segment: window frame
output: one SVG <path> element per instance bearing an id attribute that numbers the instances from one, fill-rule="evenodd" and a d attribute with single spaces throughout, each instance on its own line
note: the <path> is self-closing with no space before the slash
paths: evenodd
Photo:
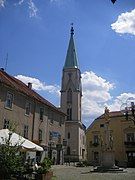
<path id="1" fill-rule="evenodd" d="M 62 126 L 62 117 L 60 117 L 59 120 L 59 126 Z"/>
<path id="2" fill-rule="evenodd" d="M 99 144 L 99 135 L 95 134 L 94 136 L 93 134 L 93 143 L 98 144 Z"/>
<path id="3" fill-rule="evenodd" d="M 68 132 L 67 138 L 70 139 L 70 132 Z"/>
<path id="4" fill-rule="evenodd" d="M 67 155 L 71 155 L 71 150 L 69 145 L 67 148 Z"/>
<path id="5" fill-rule="evenodd" d="M 44 107 L 40 107 L 39 114 L 39 118 L 42 122 L 44 118 Z"/>
<path id="6" fill-rule="evenodd" d="M 26 103 L 25 103 L 25 115 L 28 116 L 30 115 L 30 111 L 31 111 L 31 103 L 29 101 L 26 101 Z M 29 105 L 29 106 L 26 106 Z M 29 110 L 27 111 L 27 110 Z M 28 113 L 27 113 L 28 112 Z"/>
<path id="7" fill-rule="evenodd" d="M 72 91 L 70 87 L 67 92 L 67 103 L 72 103 Z"/>
<path id="8" fill-rule="evenodd" d="M 28 139 L 29 130 L 29 126 L 28 125 L 24 125 L 24 135 L 23 133 L 24 137 L 24 138 Z"/>
<path id="9" fill-rule="evenodd" d="M 67 109 L 67 120 L 72 120 L 72 108 L 70 107 L 68 108 Z"/>
<path id="10" fill-rule="evenodd" d="M 9 129 L 10 121 L 9 119 L 4 118 L 3 129 Z"/>
<path id="11" fill-rule="evenodd" d="M 40 128 L 39 131 L 39 135 L 38 133 L 39 137 L 38 138 L 40 142 L 43 140 L 43 132 Z"/>
<path id="12" fill-rule="evenodd" d="M 135 136 L 134 132 L 129 132 L 127 133 L 126 134 L 126 141 L 129 142 L 135 142 Z"/>
<path id="13" fill-rule="evenodd" d="M 6 99 L 5 104 L 5 108 L 9 109 L 13 109 L 13 106 L 14 94 L 9 91 L 7 91 Z M 10 98 L 8 98 L 9 95 L 13 96 Z"/>

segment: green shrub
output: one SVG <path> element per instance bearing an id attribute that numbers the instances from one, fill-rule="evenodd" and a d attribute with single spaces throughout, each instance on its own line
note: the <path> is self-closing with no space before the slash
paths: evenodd
<path id="1" fill-rule="evenodd" d="M 40 174 L 44 174 L 48 172 L 51 168 L 52 162 L 49 158 L 44 158 L 44 159 L 40 165 L 41 166 L 37 169 L 37 173 Z"/>
<path id="2" fill-rule="evenodd" d="M 13 147 L 8 145 L 10 144 L 6 144 L 4 145 L 0 145 L 0 176 L 3 177 L 9 177 L 13 174 L 16 174 L 18 172 L 22 172 L 24 171 L 22 157 L 19 152 L 19 148 L 17 146 Z"/>

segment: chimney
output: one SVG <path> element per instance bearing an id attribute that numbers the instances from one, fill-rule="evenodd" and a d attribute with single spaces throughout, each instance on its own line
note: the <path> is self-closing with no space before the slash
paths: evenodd
<path id="1" fill-rule="evenodd" d="M 28 82 L 28 88 L 31 89 L 32 89 L 32 83 Z"/>

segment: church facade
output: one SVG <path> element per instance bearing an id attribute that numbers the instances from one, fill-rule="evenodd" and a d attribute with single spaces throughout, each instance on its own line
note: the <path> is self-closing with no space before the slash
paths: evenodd
<path id="1" fill-rule="evenodd" d="M 85 160 L 86 156 L 86 152 L 85 145 L 86 144 L 85 131 L 86 129 L 82 122 L 81 109 L 82 90 L 81 81 L 81 73 L 79 67 L 75 48 L 74 37 L 74 30 L 71 26 L 71 35 L 66 58 L 62 76 L 61 95 L 61 101 L 60 108 L 55 107 L 55 106 L 45 99 L 32 89 L 32 85 L 29 81 L 28 85 L 26 85 L 22 82 L 14 77 L 5 72 L 3 68 L 0 69 L 0 129 L 10 129 L 10 124 L 14 124 L 16 127 L 16 133 L 20 134 L 24 137 L 43 147 L 45 156 L 49 156 L 51 159 L 55 159 L 55 164 L 63 164 L 64 160 L 73 162 L 81 160 Z M 40 154 L 37 156 L 41 156 Z"/>
<path id="2" fill-rule="evenodd" d="M 85 133 L 85 129 L 86 129 L 82 122 L 81 109 L 82 90 L 81 79 L 81 74 L 78 63 L 75 46 L 74 39 L 74 30 L 72 26 L 71 28 L 71 34 L 68 48 L 65 63 L 63 69 L 62 77 L 61 90 L 61 110 L 67 115 L 65 123 L 65 139 L 67 140 L 67 144 L 64 157 L 65 157 L 65 161 L 69 161 L 73 162 L 81 160 L 84 160 L 86 156 L 85 141 L 86 143 Z"/>

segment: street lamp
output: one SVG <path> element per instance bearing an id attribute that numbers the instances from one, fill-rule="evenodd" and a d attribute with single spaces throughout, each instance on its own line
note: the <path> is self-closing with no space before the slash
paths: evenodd
<path id="1" fill-rule="evenodd" d="M 124 113 L 126 120 L 132 120 L 135 126 L 135 98 L 131 97 L 129 98 L 125 101 L 127 102 L 122 104 L 120 109 L 123 115 Z"/>

